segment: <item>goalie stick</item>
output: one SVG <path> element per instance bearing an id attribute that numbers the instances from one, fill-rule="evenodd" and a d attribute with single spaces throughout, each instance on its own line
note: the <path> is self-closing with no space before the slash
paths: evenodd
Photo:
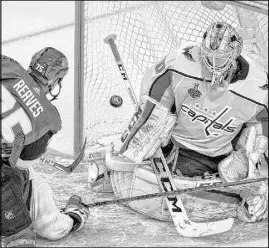
<path id="1" fill-rule="evenodd" d="M 198 237 L 210 235 L 225 232 L 231 229 L 234 222 L 234 218 L 229 218 L 212 222 L 203 223 L 193 222 L 189 219 L 187 213 L 181 200 L 175 193 L 175 192 L 177 189 L 166 162 L 162 153 L 159 148 L 152 159 L 153 168 L 157 177 L 160 186 L 163 192 L 170 192 L 174 193 L 170 196 L 166 196 L 166 201 L 174 223 L 179 234 L 183 236 L 190 237 Z"/>
<path id="2" fill-rule="evenodd" d="M 114 39 L 115 41 L 117 36 L 114 34 L 110 34 L 112 35 L 107 36 L 104 40 L 105 43 L 109 44 L 110 47 L 113 54 L 119 70 L 121 74 L 125 86 L 128 94 L 131 100 L 134 107 L 136 108 L 138 104 L 136 97 L 126 72 L 125 68 L 122 61 L 117 47 L 114 41 Z"/>
<path id="3" fill-rule="evenodd" d="M 215 190 L 216 189 L 234 186 L 242 185 L 260 182 L 262 181 L 266 181 L 268 180 L 267 176 L 262 178 L 254 179 L 247 179 L 235 182 L 230 182 L 226 183 L 218 182 L 213 183 L 210 185 L 202 185 L 198 187 L 181 189 L 177 189 L 173 191 L 167 191 L 159 193 L 155 193 L 131 197 L 121 198 L 110 200 L 101 201 L 87 204 L 83 203 L 81 204 L 88 208 L 107 205 L 111 204 L 115 204 L 129 202 L 133 201 L 149 199 L 154 198 L 166 196 L 173 196 L 177 194 L 189 193 L 193 193 L 201 191 L 206 191 L 211 192 Z M 233 196 L 241 200 L 240 196 L 236 194 L 238 196 Z M 226 195 L 230 196 L 230 193 Z M 216 191 L 219 192 L 223 192 L 221 191 Z"/>
<path id="4" fill-rule="evenodd" d="M 84 153 L 86 145 L 87 138 L 85 138 L 84 144 L 80 153 L 76 159 L 69 165 L 64 165 L 56 162 L 51 159 L 44 156 L 41 157 L 39 161 L 42 163 L 48 164 L 52 166 L 57 168 L 58 169 L 66 172 L 70 174 L 71 173 L 75 170 L 80 163 L 84 155 Z"/>
<path id="5" fill-rule="evenodd" d="M 190 237 L 197 237 L 215 234 L 227 231 L 231 229 L 234 222 L 234 218 L 230 218 L 214 222 L 204 223 L 198 223 L 190 221 L 188 217 L 185 209 L 181 200 L 178 196 L 175 195 L 170 197 L 168 196 L 165 197 L 170 213 L 176 228 L 179 234 L 183 236 Z M 158 180 L 159 185 L 163 192 L 175 191 L 177 189 L 173 180 L 170 172 L 167 165 L 164 157 L 160 148 L 159 147 L 152 160 L 152 165 Z M 109 44 L 121 74 L 129 96 L 132 101 L 134 109 L 136 110 L 138 106 L 138 103 L 125 69 L 115 42 L 116 36 L 115 34 L 111 34 L 104 39 L 105 43 Z"/>

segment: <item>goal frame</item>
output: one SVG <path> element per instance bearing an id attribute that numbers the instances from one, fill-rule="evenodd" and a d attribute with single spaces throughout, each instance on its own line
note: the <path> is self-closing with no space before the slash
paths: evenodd
<path id="1" fill-rule="evenodd" d="M 75 1 L 75 13 L 74 44 L 74 129 L 73 152 L 73 156 L 76 157 L 80 152 L 83 146 L 84 134 L 84 1 Z"/>
<path id="2" fill-rule="evenodd" d="M 75 1 L 75 18 L 74 41 L 74 117 L 73 121 L 74 125 L 73 154 L 74 157 L 78 156 L 83 146 L 85 133 L 84 126 L 84 22 L 85 18 L 84 11 L 84 1 Z M 220 1 L 226 4 L 231 5 L 264 14 L 268 16 L 268 10 L 257 6 L 250 5 L 241 1 Z M 102 14 L 97 18 L 102 18 L 103 16 Z M 110 14 L 113 15 L 114 13 Z"/>

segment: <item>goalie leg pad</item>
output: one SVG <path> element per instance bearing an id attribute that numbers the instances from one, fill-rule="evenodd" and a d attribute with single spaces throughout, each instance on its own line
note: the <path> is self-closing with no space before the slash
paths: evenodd
<path id="1" fill-rule="evenodd" d="M 120 198 L 124 198 L 129 197 L 129 195 L 132 183 L 133 173 L 134 172 L 126 172 L 112 171 L 111 174 L 111 182 L 113 190 L 114 193 L 116 197 Z M 129 204 L 125 203 L 123 203 L 127 205 Z"/>
<path id="2" fill-rule="evenodd" d="M 200 221 L 206 218 L 220 218 L 220 216 L 224 218 L 236 216 L 236 209 L 238 205 L 238 200 L 234 198 L 219 194 L 201 191 L 199 192 L 188 194 L 181 194 L 180 197 L 191 219 L 195 221 Z M 156 176 L 151 167 L 147 166 L 142 166 L 138 165 L 134 172 L 133 179 L 130 191 L 130 197 L 141 195 L 156 193 L 160 193 L 160 191 Z M 157 197 L 159 198 L 145 199 L 146 200 L 133 201 L 129 203 L 129 207 L 133 210 L 137 212 L 162 221 L 172 221 L 172 219 L 164 197 Z M 204 179 L 200 178 L 179 177 L 173 174 L 173 176 L 177 189 L 191 188 L 200 186 L 201 184 L 205 185 L 209 185 L 212 183 L 221 182 L 220 178 Z"/>
<path id="3" fill-rule="evenodd" d="M 112 188 L 114 193 L 116 197 L 121 198 L 129 197 L 130 187 L 131 189 L 133 175 L 134 171 L 137 166 L 138 165 L 127 158 L 122 156 L 115 152 L 111 151 L 106 153 L 106 165 L 108 169 L 109 167 L 110 173 L 110 179 Z M 150 165 L 151 161 L 143 161 L 140 166 L 149 165 Z M 123 204 L 128 205 L 128 202 Z"/>
<path id="4" fill-rule="evenodd" d="M 125 157 L 116 152 L 115 151 L 113 146 L 109 147 L 104 147 L 93 150 L 87 153 L 86 158 L 87 156 L 88 168 L 88 185 L 93 191 L 101 193 L 110 193 L 114 191 L 115 195 L 116 193 L 121 191 L 115 189 L 118 183 L 114 182 L 114 187 L 111 183 L 111 178 L 112 174 L 118 176 L 117 173 L 113 173 L 113 171 L 122 172 L 129 172 L 133 173 L 134 169 L 137 165 L 136 163 Z M 150 164 L 150 161 L 145 161 L 141 164 Z M 115 178 L 114 181 L 120 180 Z M 121 173 L 118 174 L 121 175 Z"/>
<path id="5" fill-rule="evenodd" d="M 108 169 L 116 171 L 120 171 L 133 172 L 135 168 L 137 165 L 137 163 L 135 163 L 131 160 L 127 158 L 112 150 L 106 153 L 105 163 Z M 150 160 L 145 160 L 138 164 L 145 165 L 150 165 Z"/>
<path id="6" fill-rule="evenodd" d="M 122 156 L 118 153 L 108 152 L 106 158 L 106 164 L 108 168 L 110 168 L 111 173 L 110 178 L 111 178 L 111 182 L 114 194 L 118 197 L 121 198 L 128 197 L 131 185 L 133 173 L 135 168 L 138 165 L 127 158 Z M 145 161 L 140 164 L 143 165 L 150 165 L 150 161 Z"/>
<path id="7" fill-rule="evenodd" d="M 145 200 L 141 200 L 133 201 L 129 203 L 130 208 L 135 211 L 144 215 L 149 216 L 156 219 L 164 221 L 172 221 L 171 215 L 169 211 L 164 197 L 160 197 L 156 198 L 153 198 Z M 132 185 L 130 192 L 130 196 L 132 197 L 136 196 L 149 194 L 154 193 L 160 193 L 159 185 L 154 180 L 150 180 L 144 179 L 150 177 L 155 177 L 154 173 L 144 169 L 143 173 L 145 177 L 144 178 L 139 176 L 139 173 L 137 173 L 137 169 L 140 170 L 138 166 L 134 173 Z"/>
<path id="8" fill-rule="evenodd" d="M 136 167 L 140 166 L 143 167 L 147 165 L 142 164 L 140 165 L 136 165 L 135 169 L 131 171 L 119 171 L 111 170 L 111 174 L 110 177 L 113 190 L 115 196 L 122 199 L 127 197 L 140 195 L 144 192 L 146 194 L 155 192 L 159 192 L 158 186 L 156 183 L 150 184 L 146 182 L 141 184 L 139 181 L 139 178 L 135 177 Z M 162 198 L 153 198 L 153 199 L 130 202 L 124 203 L 123 204 L 130 207 L 135 211 L 160 220 L 172 220 L 164 199 Z M 155 176 L 154 174 L 152 175 L 149 174 L 149 176 Z M 162 202 L 160 207 L 159 201 Z M 161 213 L 159 213 L 159 209 L 161 209 Z M 152 185 L 153 189 L 150 188 Z M 154 207 L 154 209 L 151 208 Z"/>

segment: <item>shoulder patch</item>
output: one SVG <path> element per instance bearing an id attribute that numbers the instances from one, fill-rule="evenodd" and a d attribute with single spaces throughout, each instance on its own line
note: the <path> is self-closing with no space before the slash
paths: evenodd
<path id="1" fill-rule="evenodd" d="M 186 58 L 191 61 L 195 62 L 195 61 L 192 55 L 190 50 L 194 48 L 194 46 L 189 46 L 184 48 L 183 47 L 183 52 L 182 53 L 185 57 Z"/>

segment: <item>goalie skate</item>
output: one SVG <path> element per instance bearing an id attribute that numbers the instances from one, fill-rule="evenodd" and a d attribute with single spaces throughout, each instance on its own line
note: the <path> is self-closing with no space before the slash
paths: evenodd
<path id="1" fill-rule="evenodd" d="M 109 147 L 100 147 L 102 148 L 93 149 L 95 150 L 86 151 L 86 159 L 88 166 L 88 171 L 87 184 L 89 188 L 95 192 L 104 193 L 109 193 L 113 192 L 112 189 L 110 181 L 110 172 L 106 166 L 106 154 L 109 149 L 112 149 Z"/>

